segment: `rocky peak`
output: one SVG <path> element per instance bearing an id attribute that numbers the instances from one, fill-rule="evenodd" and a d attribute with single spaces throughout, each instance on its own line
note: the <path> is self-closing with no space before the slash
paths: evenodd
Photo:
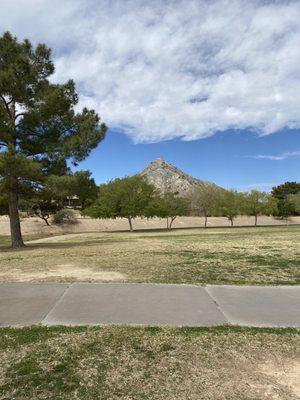
<path id="1" fill-rule="evenodd" d="M 159 165 L 168 164 L 161 158 L 159 157 L 157 158 L 150 163 L 149 165 Z"/>
<path id="2" fill-rule="evenodd" d="M 142 173 L 147 170 L 149 170 L 153 171 L 161 168 L 164 169 L 175 169 L 175 167 L 168 163 L 164 160 L 161 158 L 157 158 L 151 162 Z"/>
<path id="3" fill-rule="evenodd" d="M 145 177 L 149 183 L 153 184 L 160 192 L 164 193 L 168 192 L 172 192 L 184 197 L 190 196 L 196 189 L 202 186 L 212 185 L 215 186 L 214 184 L 194 178 L 184 172 L 176 167 L 160 158 L 157 158 L 149 164 L 140 174 L 140 175 Z"/>

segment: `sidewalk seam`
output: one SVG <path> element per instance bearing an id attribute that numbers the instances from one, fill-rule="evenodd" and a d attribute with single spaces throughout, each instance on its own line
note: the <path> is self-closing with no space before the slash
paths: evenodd
<path id="1" fill-rule="evenodd" d="M 41 318 L 40 324 L 45 326 L 44 322 L 47 318 L 48 316 L 56 307 L 62 300 L 66 294 L 67 292 L 73 284 L 73 283 L 69 284 L 68 284 L 65 289 L 61 296 L 60 296 L 51 308 L 42 319 Z"/>
<path id="2" fill-rule="evenodd" d="M 210 287 L 206 286 L 204 288 L 209 297 L 210 297 L 215 304 L 219 311 L 223 316 L 226 321 L 227 324 L 231 324 L 231 323 L 225 312 L 223 310 L 220 305 L 211 293 L 210 294 L 209 288 Z"/>

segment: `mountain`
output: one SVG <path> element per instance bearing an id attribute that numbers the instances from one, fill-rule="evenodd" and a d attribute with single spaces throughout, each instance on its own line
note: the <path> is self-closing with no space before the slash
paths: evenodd
<path id="1" fill-rule="evenodd" d="M 176 193 L 182 197 L 189 197 L 198 187 L 212 186 L 216 188 L 220 188 L 213 183 L 194 178 L 160 158 L 157 158 L 148 165 L 140 174 L 141 176 L 145 177 L 148 182 L 156 187 L 161 193 L 170 192 Z"/>

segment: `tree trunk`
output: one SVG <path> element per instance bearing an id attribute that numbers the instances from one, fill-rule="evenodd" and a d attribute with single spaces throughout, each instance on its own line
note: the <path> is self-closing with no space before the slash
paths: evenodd
<path id="1" fill-rule="evenodd" d="M 172 228 L 172 225 L 173 221 L 177 218 L 175 217 L 171 217 L 171 220 L 169 226 L 169 230 L 173 229 Z"/>
<path id="2" fill-rule="evenodd" d="M 130 217 L 128 217 L 129 226 L 130 228 L 130 232 L 134 231 L 133 230 L 132 222 L 132 218 Z"/>
<path id="3" fill-rule="evenodd" d="M 21 230 L 19 213 L 18 208 L 18 183 L 16 179 L 14 179 L 14 181 L 11 186 L 9 194 L 9 213 L 10 221 L 11 239 L 11 243 L 13 248 L 18 248 L 23 247 L 25 246 L 22 237 Z"/>
<path id="4" fill-rule="evenodd" d="M 258 218 L 256 214 L 255 217 L 255 224 L 253 225 L 257 226 L 257 220 Z"/>
<path id="5" fill-rule="evenodd" d="M 205 214 L 205 224 L 204 225 L 206 229 L 207 226 L 207 220 L 208 218 Z"/>
<path id="6" fill-rule="evenodd" d="M 166 218 L 167 222 L 167 230 L 169 230 L 169 217 Z"/>
<path id="7" fill-rule="evenodd" d="M 230 220 L 231 224 L 231 227 L 233 227 L 233 219 Z"/>
<path id="8" fill-rule="evenodd" d="M 48 221 L 48 218 L 50 217 L 41 217 L 45 222 L 47 226 L 51 226 Z"/>

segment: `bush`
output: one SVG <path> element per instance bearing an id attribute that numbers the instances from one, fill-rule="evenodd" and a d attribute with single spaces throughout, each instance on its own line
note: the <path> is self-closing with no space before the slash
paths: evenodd
<path id="1" fill-rule="evenodd" d="M 53 223 L 58 225 L 63 224 L 75 224 L 78 222 L 75 214 L 74 211 L 67 209 L 63 209 L 59 211 L 53 216 Z"/>

